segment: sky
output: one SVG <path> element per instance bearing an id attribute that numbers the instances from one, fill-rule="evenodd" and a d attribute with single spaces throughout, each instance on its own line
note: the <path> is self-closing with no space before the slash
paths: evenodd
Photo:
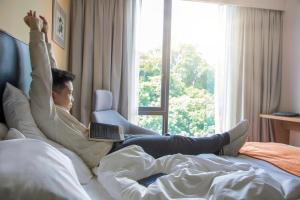
<path id="1" fill-rule="evenodd" d="M 220 49 L 220 45 L 222 42 L 221 34 L 222 36 L 222 25 L 221 27 L 222 20 L 220 17 L 221 11 L 219 5 L 192 1 L 172 0 L 172 30 L 171 49 L 181 44 L 193 44 L 206 60 L 210 64 L 214 66 L 218 62 L 216 58 L 217 53 Z M 140 28 L 139 51 L 142 52 L 162 46 L 163 26 L 163 0 L 143 0 L 141 15 Z"/>

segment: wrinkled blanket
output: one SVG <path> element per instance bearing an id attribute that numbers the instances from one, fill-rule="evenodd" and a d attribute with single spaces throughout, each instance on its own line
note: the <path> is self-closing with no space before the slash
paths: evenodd
<path id="1" fill-rule="evenodd" d="M 99 167 L 94 169 L 100 183 L 114 199 L 136 200 L 171 199 L 249 199 L 253 200 L 258 199 L 270 199 L 274 200 L 281 199 L 295 199 L 300 198 L 300 180 L 296 179 L 287 180 L 280 183 L 273 179 L 267 172 L 262 169 L 257 169 L 248 164 L 236 163 L 231 162 L 211 154 L 204 154 L 197 156 L 191 156 L 178 154 L 166 156 L 156 159 L 144 152 L 143 149 L 137 146 L 130 146 L 110 154 L 102 159 Z M 141 185 L 136 181 L 157 173 L 165 173 L 166 175 L 160 177 L 153 183 L 147 187 Z"/>

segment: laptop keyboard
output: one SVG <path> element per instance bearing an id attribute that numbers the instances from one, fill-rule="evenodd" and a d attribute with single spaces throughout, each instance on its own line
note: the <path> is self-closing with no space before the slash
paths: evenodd
<path id="1" fill-rule="evenodd" d="M 93 138 L 97 139 L 97 138 L 101 139 L 105 139 L 120 140 L 119 127 L 114 125 L 110 125 L 98 123 L 92 122 L 90 125 L 90 137 Z"/>

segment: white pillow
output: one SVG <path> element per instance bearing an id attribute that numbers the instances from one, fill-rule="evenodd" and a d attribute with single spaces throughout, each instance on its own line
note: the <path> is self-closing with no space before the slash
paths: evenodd
<path id="1" fill-rule="evenodd" d="M 5 138 L 4 138 L 5 140 L 16 139 L 25 139 L 25 136 L 20 132 L 16 129 L 12 128 L 10 128 Z"/>
<path id="2" fill-rule="evenodd" d="M 88 184 L 93 177 L 91 171 L 84 162 L 77 154 L 72 151 L 65 148 L 61 145 L 50 140 L 45 141 L 45 142 L 51 145 L 67 156 L 72 162 L 74 166 L 76 173 L 81 184 L 81 185 L 85 185 Z"/>
<path id="3" fill-rule="evenodd" d="M 22 92 L 22 91 L 18 89 L 12 85 L 8 83 L 7 82 L 3 95 L 3 108 L 6 121 L 9 128 L 14 128 L 18 130 L 23 133 L 26 138 L 30 138 L 35 139 L 44 140 L 46 137 L 37 127 L 35 122 L 32 116 L 28 99 L 27 98 Z"/>
<path id="4" fill-rule="evenodd" d="M 1 182 L 0 187 L 0 199 L 40 199 L 47 200 L 58 199 L 56 200 L 65 199 L 85 199 L 89 200 L 90 198 L 79 182 L 70 159 L 50 145 L 41 141 L 30 139 L 21 139 L 17 140 L 6 140 L 0 141 L 0 178 Z"/>
<path id="5" fill-rule="evenodd" d="M 3 123 L 0 123 L 0 140 L 2 140 L 7 134 L 8 130 L 7 126 Z"/>
<path id="6" fill-rule="evenodd" d="M 29 102 L 26 96 L 21 91 L 7 82 L 5 90 L 3 94 L 3 107 L 5 116 L 7 123 L 10 128 L 14 128 L 18 130 L 23 133 L 26 138 L 29 138 L 41 140 L 53 146 L 69 157 L 74 165 L 76 173 L 77 173 L 79 180 L 81 184 L 87 184 L 91 180 L 93 176 L 90 170 L 78 155 L 71 151 L 65 148 L 61 145 L 54 142 L 46 138 L 46 137 L 40 130 L 37 126 L 32 116 L 30 107 Z"/>

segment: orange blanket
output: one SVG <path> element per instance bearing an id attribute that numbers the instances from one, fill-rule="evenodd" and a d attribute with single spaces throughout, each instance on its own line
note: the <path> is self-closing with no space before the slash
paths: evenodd
<path id="1" fill-rule="evenodd" d="M 242 154 L 262 160 L 266 161 L 290 173 L 300 177 L 300 148 L 284 144 L 278 143 L 274 143 L 250 142 L 246 142 L 246 144 L 241 148 L 239 152 Z"/>

